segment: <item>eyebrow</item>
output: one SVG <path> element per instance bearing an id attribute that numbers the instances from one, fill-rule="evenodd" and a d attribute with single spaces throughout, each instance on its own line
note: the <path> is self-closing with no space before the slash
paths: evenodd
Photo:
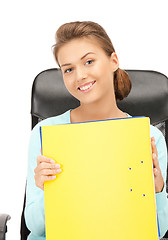
<path id="1" fill-rule="evenodd" d="M 82 56 L 80 60 L 84 59 L 87 55 L 92 54 L 96 54 L 93 52 L 89 52 L 87 53 L 83 56 Z M 60 66 L 62 67 L 70 65 L 73 65 L 71 63 L 67 63 L 62 65 Z"/>

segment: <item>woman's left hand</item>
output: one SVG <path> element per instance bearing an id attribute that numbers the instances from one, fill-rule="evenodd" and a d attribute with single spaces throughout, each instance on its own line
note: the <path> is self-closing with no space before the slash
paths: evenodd
<path id="1" fill-rule="evenodd" d="M 162 174 L 159 166 L 158 155 L 158 154 L 155 142 L 155 138 L 153 137 L 152 136 L 151 141 L 152 156 L 153 166 L 154 179 L 155 185 L 155 193 L 158 193 L 162 191 L 164 186 L 164 182 Z"/>

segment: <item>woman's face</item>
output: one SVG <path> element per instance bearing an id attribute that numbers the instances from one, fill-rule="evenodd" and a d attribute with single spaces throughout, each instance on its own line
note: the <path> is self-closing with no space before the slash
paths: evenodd
<path id="1" fill-rule="evenodd" d="M 114 52 L 109 58 L 106 54 L 97 41 L 92 39 L 86 38 L 82 38 L 73 40 L 61 47 L 58 52 L 58 61 L 62 71 L 65 85 L 69 92 L 82 103 L 89 103 L 94 102 L 99 100 L 108 94 L 114 94 L 113 81 L 113 74 L 118 68 L 118 59 L 116 54 Z"/>

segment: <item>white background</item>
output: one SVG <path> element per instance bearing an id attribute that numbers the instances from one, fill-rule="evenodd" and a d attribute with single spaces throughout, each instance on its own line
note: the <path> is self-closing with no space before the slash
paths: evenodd
<path id="1" fill-rule="evenodd" d="M 57 67 L 52 52 L 51 48 L 54 43 L 54 38 L 55 32 L 60 25 L 66 22 L 80 20 L 91 20 L 97 22 L 104 27 L 111 38 L 119 58 L 120 62 L 120 68 L 131 69 L 144 69 L 160 71 L 168 76 L 168 0 L 149 0 L 143 1 L 129 0 L 125 1 L 118 0 L 114 1 L 106 0 L 101 1 L 87 0 L 58 0 L 51 0 L 7 1 L 0 2 L 0 104 L 0 139 L 1 143 L 0 152 L 0 213 L 8 213 L 12 217 L 8 224 L 7 240 L 19 239 L 20 223 L 20 219 L 22 208 L 26 178 L 27 164 L 27 151 L 31 125 L 30 116 L 30 110 L 31 88 L 33 80 L 40 71 L 50 68 Z"/>

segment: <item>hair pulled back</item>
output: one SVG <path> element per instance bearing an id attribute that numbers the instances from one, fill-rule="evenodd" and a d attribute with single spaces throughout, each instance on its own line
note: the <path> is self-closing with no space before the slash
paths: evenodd
<path id="1" fill-rule="evenodd" d="M 115 50 L 111 41 L 105 30 L 98 24 L 94 22 L 89 21 L 85 21 L 81 22 L 80 21 L 76 21 L 76 22 L 65 23 L 59 27 L 55 35 L 56 43 L 53 47 L 53 50 L 54 56 L 59 66 L 58 59 L 58 57 L 57 57 L 59 49 L 65 44 L 74 39 L 84 38 L 85 37 L 95 39 L 100 45 L 107 55 L 107 56 L 111 56 L 111 54 L 116 51 Z M 128 96 L 130 92 L 131 88 L 131 81 L 127 72 L 119 68 L 115 71 L 114 76 L 114 88 L 116 100 L 121 100 Z"/>

